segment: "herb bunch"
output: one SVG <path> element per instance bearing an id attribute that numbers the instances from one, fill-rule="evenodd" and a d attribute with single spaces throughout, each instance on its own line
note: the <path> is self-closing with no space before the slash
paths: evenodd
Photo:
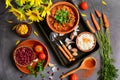
<path id="1" fill-rule="evenodd" d="M 58 10 L 55 15 L 54 18 L 58 23 L 63 24 L 61 23 L 66 23 L 70 21 L 69 14 L 70 13 L 66 10 L 63 9 L 59 10 Z"/>
<path id="2" fill-rule="evenodd" d="M 100 53 L 102 61 L 101 64 L 101 68 L 98 73 L 99 75 L 98 79 L 101 80 L 114 80 L 117 78 L 117 74 L 118 68 L 117 70 L 113 64 L 113 60 L 114 61 L 111 57 L 112 50 L 110 42 L 110 31 L 108 26 L 105 30 L 104 27 L 105 26 L 106 27 L 103 23 L 103 21 L 101 17 L 100 20 L 101 31 L 100 31 L 97 33 L 96 34 L 100 47 L 99 53 Z"/>
<path id="3" fill-rule="evenodd" d="M 42 61 L 37 63 L 36 67 L 33 69 L 32 66 L 29 66 L 27 67 L 30 72 L 36 77 L 37 77 L 37 72 L 42 72 L 44 70 L 44 66 L 43 63 L 44 65 L 44 60 Z"/>

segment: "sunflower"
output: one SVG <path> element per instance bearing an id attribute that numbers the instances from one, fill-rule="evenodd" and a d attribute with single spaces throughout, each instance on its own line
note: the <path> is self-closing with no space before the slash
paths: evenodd
<path id="1" fill-rule="evenodd" d="M 28 0 L 30 1 L 30 5 L 33 6 L 33 5 L 38 6 L 42 5 L 40 4 L 44 2 L 41 0 Z"/>
<path id="2" fill-rule="evenodd" d="M 45 15 L 48 14 L 49 16 L 50 12 L 49 10 L 52 4 L 52 1 L 50 0 L 50 1 L 47 7 L 45 7 L 45 8 L 41 15 L 43 17 L 47 16 Z"/>
<path id="3" fill-rule="evenodd" d="M 14 1 L 18 4 L 16 5 L 23 6 L 23 4 L 26 4 L 24 3 L 28 1 L 26 0 L 16 0 Z"/>
<path id="4" fill-rule="evenodd" d="M 22 7 L 23 4 L 25 4 L 26 0 L 19 0 Z"/>
<path id="5" fill-rule="evenodd" d="M 11 0 L 6 0 L 5 5 L 6 3 L 6 8 L 10 7 L 8 6 L 13 6 L 11 4 Z"/>
<path id="6" fill-rule="evenodd" d="M 16 16 L 18 20 L 23 21 L 21 20 L 26 20 L 25 15 L 20 11 L 19 10 L 14 8 L 13 6 L 9 11 L 10 12 L 11 12 Z"/>
<path id="7" fill-rule="evenodd" d="M 27 15 L 29 20 L 34 21 L 36 21 L 38 22 L 44 19 L 40 16 L 40 14 L 38 10 L 28 10 L 26 14 Z"/>

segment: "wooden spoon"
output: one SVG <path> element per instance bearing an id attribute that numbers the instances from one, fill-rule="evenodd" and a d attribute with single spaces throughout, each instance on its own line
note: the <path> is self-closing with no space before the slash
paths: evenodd
<path id="1" fill-rule="evenodd" d="M 77 68 L 67 73 L 62 75 L 61 78 L 64 78 L 72 74 L 81 69 L 84 69 L 89 70 L 94 69 L 96 65 L 96 61 L 94 57 L 88 57 L 84 59 L 81 65 Z M 89 64 L 89 65 L 88 66 L 88 64 Z"/>

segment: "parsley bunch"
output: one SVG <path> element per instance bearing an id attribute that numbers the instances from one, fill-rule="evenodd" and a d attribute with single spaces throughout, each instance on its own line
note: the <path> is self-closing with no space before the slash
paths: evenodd
<path id="1" fill-rule="evenodd" d="M 36 67 L 35 68 L 34 70 L 32 67 L 33 66 L 29 66 L 27 67 L 30 72 L 36 77 L 37 77 L 37 72 L 42 72 L 44 70 L 44 66 L 43 63 L 44 65 L 44 60 L 42 61 L 37 63 Z"/>
<path id="2" fill-rule="evenodd" d="M 54 18 L 58 23 L 63 24 L 61 23 L 66 23 L 70 21 L 69 14 L 70 13 L 66 10 L 62 9 L 57 11 L 55 16 L 54 17 Z"/>

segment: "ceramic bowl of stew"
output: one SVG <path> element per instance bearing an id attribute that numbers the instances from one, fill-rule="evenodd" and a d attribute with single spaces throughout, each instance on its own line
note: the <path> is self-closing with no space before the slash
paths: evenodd
<path id="1" fill-rule="evenodd" d="M 79 23 L 79 19 L 80 19 L 79 13 L 76 7 L 72 4 L 68 2 L 62 1 L 58 2 L 57 2 L 52 5 L 50 9 L 50 14 L 46 16 L 46 20 L 48 25 L 51 30 L 57 33 L 64 34 L 66 34 L 72 32 L 78 24 Z"/>

